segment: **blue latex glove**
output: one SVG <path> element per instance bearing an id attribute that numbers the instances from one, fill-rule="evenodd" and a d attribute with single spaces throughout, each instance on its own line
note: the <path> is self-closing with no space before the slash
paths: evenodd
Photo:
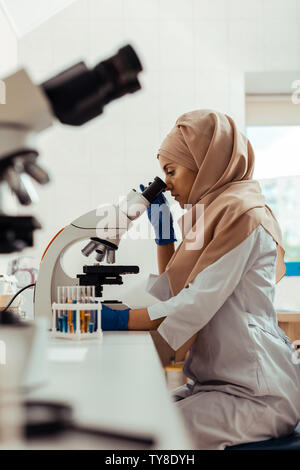
<path id="1" fill-rule="evenodd" d="M 129 309 L 123 310 L 114 310 L 103 304 L 102 303 L 101 318 L 101 326 L 102 330 L 128 330 L 127 326 L 129 317 Z"/>
<path id="2" fill-rule="evenodd" d="M 164 245 L 176 241 L 173 223 L 173 219 L 168 202 L 163 194 L 164 193 L 160 193 L 147 210 L 148 218 L 154 229 L 156 238 L 155 237 L 155 241 L 157 245 Z M 143 191 L 147 188 L 141 184 L 140 187 L 141 191 Z M 164 220 L 164 227 L 162 227 L 162 223 Z"/>

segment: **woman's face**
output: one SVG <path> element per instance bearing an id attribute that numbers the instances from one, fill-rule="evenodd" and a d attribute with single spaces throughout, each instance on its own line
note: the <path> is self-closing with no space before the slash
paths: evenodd
<path id="1" fill-rule="evenodd" d="M 181 208 L 184 208 L 184 205 L 188 203 L 189 195 L 194 182 L 197 175 L 197 173 L 178 164 L 160 155 L 159 156 L 159 162 L 162 169 L 166 176 L 165 181 L 167 185 L 166 191 L 169 190 L 176 201 L 180 204 Z"/>

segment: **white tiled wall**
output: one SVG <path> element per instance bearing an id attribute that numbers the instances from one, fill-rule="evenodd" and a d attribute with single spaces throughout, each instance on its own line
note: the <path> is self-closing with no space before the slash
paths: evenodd
<path id="1" fill-rule="evenodd" d="M 1 79 L 8 75 L 16 68 L 18 59 L 17 48 L 17 40 L 6 17 L 0 7 L 0 79 Z M 8 258 L 10 257 L 2 255 L 0 258 L 0 273 L 5 272 Z M 0 201 L 1 199 L 3 187 L 0 191 Z M 11 207 L 9 203 L 5 202 L 5 206 Z M 0 106 L 5 106 L 5 104 L 1 104 L 2 102 L 2 93 Z M 16 205 L 13 203 L 12 208 Z"/>
<path id="2" fill-rule="evenodd" d="M 109 56 L 129 41 L 138 52 L 145 69 L 141 76 L 142 91 L 117 101 L 107 106 L 103 115 L 80 130 L 58 126 L 42 135 L 38 142 L 43 164 L 48 167 L 53 175 L 53 184 L 39 190 L 41 201 L 34 211 L 43 222 L 43 230 L 36 238 L 35 248 L 29 251 L 38 257 L 54 233 L 81 213 L 95 207 L 98 203 L 115 201 L 122 194 L 161 173 L 156 158 L 156 152 L 159 144 L 181 113 L 198 108 L 214 108 L 227 113 L 234 117 L 241 128 L 244 124 L 244 71 L 295 69 L 300 68 L 300 9 L 298 0 L 79 0 L 23 39 L 19 42 L 19 62 L 26 65 L 36 81 L 41 81 L 80 59 L 84 59 L 90 65 Z M 148 272 L 155 270 L 155 246 L 153 241 L 135 242 L 126 242 L 126 250 L 120 248 L 119 262 L 140 265 L 142 272 L 140 280 L 141 285 Z"/>
<path id="3" fill-rule="evenodd" d="M 8 74 L 16 67 L 18 58 L 17 53 L 17 40 L 12 30 L 8 20 L 0 7 L 0 78 L 5 76 Z"/>

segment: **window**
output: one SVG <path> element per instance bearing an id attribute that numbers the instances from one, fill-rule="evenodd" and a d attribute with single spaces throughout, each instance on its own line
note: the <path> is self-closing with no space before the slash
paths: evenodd
<path id="1" fill-rule="evenodd" d="M 283 235 L 283 242 L 286 253 L 285 262 L 300 262 L 300 102 L 299 98 L 300 88 L 300 69 L 295 70 L 251 72 L 245 73 L 246 111 L 246 133 L 254 149 L 255 155 L 255 163 L 254 178 L 259 181 L 267 203 L 277 218 L 281 227 Z"/>
<path id="2" fill-rule="evenodd" d="M 253 146 L 255 154 L 255 169 L 253 177 L 259 181 L 267 203 L 277 218 L 282 230 L 284 247 L 286 251 L 285 261 L 300 261 L 300 126 L 266 126 L 251 126 L 247 126 L 246 133 L 248 138 Z M 299 110 L 299 123 L 300 121 L 300 108 Z"/>

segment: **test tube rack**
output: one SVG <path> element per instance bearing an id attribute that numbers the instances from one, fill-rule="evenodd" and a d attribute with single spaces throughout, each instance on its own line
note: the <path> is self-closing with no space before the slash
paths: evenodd
<path id="1" fill-rule="evenodd" d="M 103 334 L 101 327 L 101 312 L 102 304 L 100 303 L 97 304 L 93 303 L 79 303 L 75 304 L 63 303 L 52 303 L 52 310 L 53 314 L 52 319 L 52 337 L 69 339 L 74 340 L 90 339 L 95 338 L 102 339 Z M 81 325 L 80 312 L 82 311 L 94 311 L 97 316 L 97 327 L 96 331 L 90 332 L 81 332 Z M 68 312 L 68 317 L 69 314 L 73 315 L 73 312 L 76 312 L 76 326 L 73 332 L 60 331 L 57 328 L 58 319 L 61 311 Z"/>

